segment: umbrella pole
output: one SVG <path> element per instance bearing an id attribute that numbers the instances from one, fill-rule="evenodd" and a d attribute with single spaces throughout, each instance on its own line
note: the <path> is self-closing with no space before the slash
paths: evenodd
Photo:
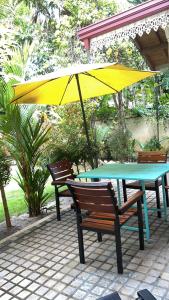
<path id="1" fill-rule="evenodd" d="M 88 146 L 89 155 L 91 163 L 92 170 L 93 168 L 94 170 L 94 165 L 92 151 L 91 144 L 89 136 L 89 133 L 87 125 L 86 117 L 83 103 L 81 91 L 80 86 L 78 74 L 75 74 L 78 90 L 80 101 L 82 112 L 83 119 L 85 132 Z"/>

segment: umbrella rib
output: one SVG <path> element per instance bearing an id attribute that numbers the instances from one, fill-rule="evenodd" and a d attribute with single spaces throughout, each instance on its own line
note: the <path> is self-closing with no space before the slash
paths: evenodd
<path id="1" fill-rule="evenodd" d="M 73 78 L 74 75 L 71 75 L 69 78 L 68 82 L 67 83 L 63 94 L 61 99 L 59 103 L 60 106 L 61 104 L 65 94 L 68 87 L 68 86 Z"/>
<path id="2" fill-rule="evenodd" d="M 91 77 L 97 80 L 106 86 L 110 88 L 116 92 L 118 93 L 119 91 L 112 87 L 111 86 L 100 79 L 94 76 L 87 72 L 84 72 L 83 74 Z"/>
<path id="3" fill-rule="evenodd" d="M 37 87 L 35 87 L 35 88 L 30 91 L 29 91 L 23 95 L 18 97 L 18 98 L 15 99 L 10 102 L 12 103 L 18 101 L 18 100 L 24 96 L 25 96 L 37 89 Z M 38 86 L 38 88 L 41 87 L 47 83 L 51 81 L 56 80 L 56 78 L 52 78 L 54 79 L 47 80 L 44 84 L 43 82 L 42 84 Z"/>

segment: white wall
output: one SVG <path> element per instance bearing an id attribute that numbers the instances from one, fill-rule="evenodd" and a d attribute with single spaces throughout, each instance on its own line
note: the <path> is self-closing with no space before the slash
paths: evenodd
<path id="1" fill-rule="evenodd" d="M 152 137 L 156 135 L 157 131 L 156 124 L 157 123 L 150 118 L 144 117 L 138 117 L 136 118 L 131 118 L 126 120 L 127 125 L 128 129 L 132 132 L 133 137 L 143 143 L 147 141 Z M 165 130 L 164 127 L 162 120 L 160 123 L 160 139 L 163 137 L 169 137 L 169 121 L 165 121 Z M 168 143 L 169 145 L 169 140 Z"/>

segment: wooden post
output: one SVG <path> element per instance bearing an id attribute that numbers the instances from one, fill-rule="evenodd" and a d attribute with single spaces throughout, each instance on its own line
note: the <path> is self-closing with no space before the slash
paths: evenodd
<path id="1" fill-rule="evenodd" d="M 4 211 L 6 223 L 6 226 L 9 228 L 13 227 L 12 226 L 10 218 L 9 210 L 8 208 L 7 201 L 5 193 L 4 187 L 2 184 L 0 187 L 1 192 L 2 200 Z"/>

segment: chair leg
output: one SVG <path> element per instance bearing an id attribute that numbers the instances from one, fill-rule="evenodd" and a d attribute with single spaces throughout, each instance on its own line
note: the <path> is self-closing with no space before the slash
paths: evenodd
<path id="1" fill-rule="evenodd" d="M 102 233 L 101 232 L 97 232 L 97 236 L 98 242 L 102 242 Z"/>
<path id="2" fill-rule="evenodd" d="M 166 197 L 166 202 L 168 208 L 169 206 L 169 202 L 168 189 L 165 189 Z M 167 175 L 165 174 L 164 178 L 165 186 L 167 186 Z"/>
<path id="3" fill-rule="evenodd" d="M 122 179 L 122 183 L 123 191 L 124 202 L 127 202 L 127 191 L 125 183 L 125 181 L 126 180 Z"/>
<path id="4" fill-rule="evenodd" d="M 159 190 L 158 181 L 155 181 L 155 187 L 156 197 L 157 209 L 160 209 L 161 208 L 160 201 L 160 195 Z M 158 210 L 157 213 L 158 218 L 161 218 L 161 211 Z"/>
<path id="5" fill-rule="evenodd" d="M 61 220 L 60 211 L 60 204 L 58 190 L 56 186 L 55 187 L 55 196 L 56 206 L 57 220 L 60 221 Z"/>
<path id="6" fill-rule="evenodd" d="M 83 231 L 80 226 L 81 225 L 77 224 L 78 240 L 79 247 L 79 251 L 80 263 L 85 264 L 84 250 L 83 235 Z"/>
<path id="7" fill-rule="evenodd" d="M 117 269 L 119 274 L 123 274 L 123 267 L 122 256 L 121 241 L 120 226 L 118 221 L 117 224 L 115 220 L 115 236 L 116 248 L 117 264 Z"/>
<path id="8" fill-rule="evenodd" d="M 143 219 L 142 208 L 141 199 L 137 201 L 137 206 L 138 218 L 138 222 L 139 236 L 139 240 L 140 250 L 144 250 L 144 236 L 143 223 Z"/>

